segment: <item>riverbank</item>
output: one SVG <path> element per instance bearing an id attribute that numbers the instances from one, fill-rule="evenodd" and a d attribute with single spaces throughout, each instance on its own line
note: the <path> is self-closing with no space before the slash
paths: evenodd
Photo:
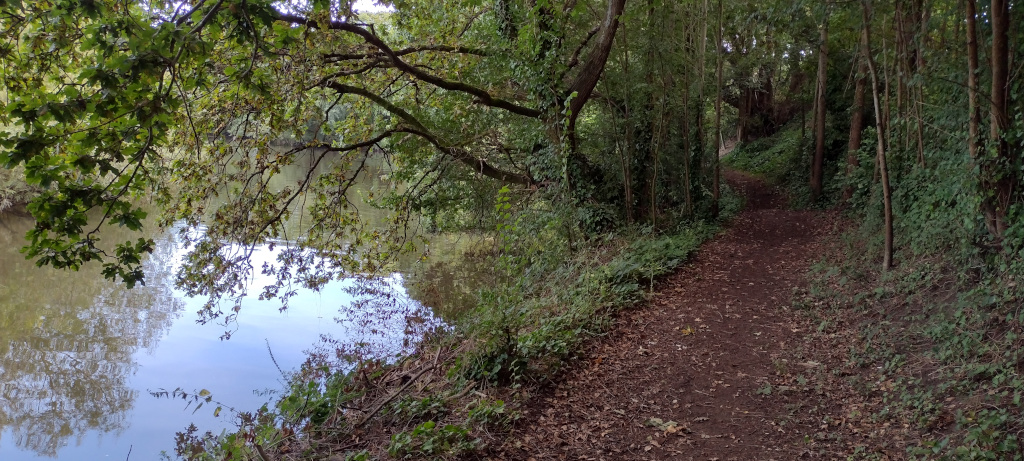
<path id="1" fill-rule="evenodd" d="M 413 353 L 393 361 L 365 359 L 356 347 L 334 342 L 315 352 L 302 370 L 292 376 L 290 390 L 274 406 L 251 413 L 242 413 L 238 432 L 221 437 L 196 431 L 179 436 L 178 453 L 187 459 L 221 459 L 228 456 L 274 459 L 306 459 L 312 456 L 345 459 L 368 459 L 416 457 L 433 459 L 474 456 L 499 445 L 537 393 L 562 376 L 563 369 L 584 357 L 589 343 L 613 328 L 620 314 L 655 294 L 662 278 L 690 260 L 697 248 L 720 230 L 716 224 L 690 220 L 672 231 L 659 233 L 642 230 L 580 242 L 572 249 L 553 246 L 561 237 L 507 225 L 501 233 L 533 234 L 530 239 L 500 235 L 497 240 L 510 242 L 490 256 L 495 283 L 481 292 L 477 308 L 464 314 L 452 327 L 429 334 Z M 723 216 L 734 216 L 741 202 L 737 194 L 727 193 Z"/>

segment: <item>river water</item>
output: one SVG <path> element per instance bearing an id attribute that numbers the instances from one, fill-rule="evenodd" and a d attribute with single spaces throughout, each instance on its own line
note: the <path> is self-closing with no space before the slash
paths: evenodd
<path id="1" fill-rule="evenodd" d="M 197 313 L 206 299 L 190 298 L 174 287 L 174 273 L 184 253 L 176 228 L 150 235 L 157 244 L 146 264 L 146 284 L 130 290 L 102 278 L 94 266 L 75 272 L 38 268 L 18 252 L 31 221 L 27 216 L 0 215 L 0 460 L 56 459 L 63 460 L 158 460 L 162 451 L 172 455 L 174 434 L 193 423 L 202 431 L 232 428 L 233 408 L 248 412 L 271 400 L 285 382 L 283 374 L 298 368 L 323 334 L 347 344 L 358 344 L 380 355 L 400 354 L 424 331 L 441 323 L 430 311 L 407 294 L 408 279 L 427 272 L 424 266 L 408 262 L 402 271 L 376 280 L 377 295 L 360 295 L 353 279 L 332 282 L 320 292 L 300 291 L 283 313 L 276 302 L 245 298 L 235 324 L 197 324 Z M 190 394 L 209 392 L 215 401 L 199 408 L 185 400 L 153 395 L 178 389 Z M 268 247 L 260 247 L 254 255 L 254 268 L 275 255 Z M 118 241 L 139 236 L 112 230 L 103 235 L 104 241 Z M 230 340 L 219 339 L 226 329 L 231 332 Z"/>

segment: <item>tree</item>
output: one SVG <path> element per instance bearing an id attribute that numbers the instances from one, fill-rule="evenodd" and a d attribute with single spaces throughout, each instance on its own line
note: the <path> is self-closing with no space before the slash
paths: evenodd
<path id="1" fill-rule="evenodd" d="M 867 64 L 872 84 L 872 93 L 875 116 L 878 125 L 876 129 L 877 164 L 881 175 L 881 181 L 883 193 L 884 223 L 884 249 L 882 267 L 883 271 L 892 268 L 892 263 L 894 247 L 892 199 L 890 187 L 886 153 L 886 141 L 884 135 L 884 126 L 882 121 L 879 91 L 878 75 L 871 50 L 870 26 L 871 12 L 870 0 L 862 0 L 863 21 L 862 32 L 862 51 L 863 57 Z"/>
<path id="2" fill-rule="evenodd" d="M 989 144 L 993 151 L 992 156 L 982 163 L 983 210 L 990 233 L 997 239 L 1001 239 L 1008 228 L 1008 217 L 1012 203 L 1019 193 L 1019 148 L 1011 147 L 1006 138 L 1011 125 L 1009 109 L 1012 95 L 1009 69 L 1010 55 L 1009 35 L 1010 25 L 1010 3 L 1006 0 L 992 0 L 990 10 L 992 33 L 991 57 L 990 132 Z"/>
<path id="3" fill-rule="evenodd" d="M 978 41 L 976 27 L 977 13 L 976 0 L 966 0 L 966 24 L 968 64 L 967 73 L 969 108 L 969 134 L 968 145 L 969 153 L 972 159 L 977 159 L 982 141 L 979 134 L 981 122 L 981 113 L 978 102 L 978 73 L 979 69 L 978 46 Z"/>
<path id="4" fill-rule="evenodd" d="M 847 166 L 846 173 L 848 176 L 859 167 L 859 163 L 858 152 L 860 148 L 864 123 L 864 114 L 866 85 L 866 81 L 868 70 L 866 60 L 858 54 L 858 69 L 855 83 L 854 98 L 854 102 L 851 108 L 851 117 L 847 153 Z M 848 201 L 852 195 L 852 189 L 848 186 L 843 193 L 843 200 Z"/>
<path id="5" fill-rule="evenodd" d="M 820 40 L 818 50 L 818 60 L 817 83 L 815 97 L 815 112 L 814 116 L 815 138 L 815 149 L 811 169 L 811 189 L 814 200 L 822 195 L 824 175 L 825 141 L 825 130 L 827 110 L 826 105 L 826 92 L 828 61 L 828 6 L 826 2 L 824 19 L 820 28 Z"/>
<path id="6" fill-rule="evenodd" d="M 38 223 L 30 233 L 27 254 L 41 265 L 75 269 L 88 262 L 102 261 L 105 275 L 131 284 L 144 282 L 140 259 L 154 244 L 144 239 L 112 245 L 99 241 L 97 231 L 103 224 L 138 229 L 147 213 L 137 200 L 155 191 L 164 210 L 163 225 L 180 219 L 205 232 L 184 234 L 192 249 L 179 281 L 191 294 L 234 295 L 245 291 L 245 280 L 256 270 L 287 275 L 284 283 L 264 290 L 264 296 L 286 296 L 285 283 L 297 282 L 317 288 L 338 271 L 372 270 L 409 245 L 403 226 L 426 205 L 422 198 L 439 187 L 488 181 L 531 188 L 578 190 L 596 179 L 580 172 L 591 162 L 578 149 L 579 118 L 603 75 L 626 0 L 552 3 L 543 8 L 503 1 L 498 9 L 470 1 L 447 2 L 443 11 L 410 0 L 392 14 L 372 17 L 352 12 L 351 2 L 273 2 L 269 0 L 201 0 L 194 2 L 145 2 L 47 0 L 38 2 L 2 2 L 4 81 L 3 123 L 11 128 L 0 137 L 0 158 L 6 166 L 24 165 L 28 180 L 46 190 L 28 206 Z M 411 185 L 391 193 L 382 203 L 395 211 L 393 226 L 367 230 L 345 196 L 366 156 L 385 151 L 394 161 L 397 179 Z M 251 268 L 245 263 L 252 246 L 284 237 L 284 222 L 305 212 L 311 225 L 275 267 Z M 306 155 L 314 155 L 308 175 L 293 186 L 274 190 L 269 181 L 285 166 Z M 326 135 L 285 150 L 274 147 L 283 138 L 301 139 L 311 126 Z"/>
<path id="7" fill-rule="evenodd" d="M 712 162 L 713 175 L 712 196 L 712 215 L 716 217 L 719 213 L 720 201 L 720 160 L 723 136 L 722 127 L 722 115 L 723 69 L 724 61 L 722 56 L 724 45 L 722 37 L 723 31 L 723 11 L 722 0 L 718 0 L 718 16 L 716 50 L 716 77 L 717 85 L 715 108 L 715 138 Z"/>

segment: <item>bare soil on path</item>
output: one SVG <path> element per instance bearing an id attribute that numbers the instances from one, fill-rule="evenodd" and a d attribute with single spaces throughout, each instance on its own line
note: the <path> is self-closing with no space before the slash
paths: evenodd
<path id="1" fill-rule="evenodd" d="M 804 335 L 815 328 L 804 315 L 791 309 L 791 298 L 804 287 L 809 266 L 821 257 L 828 236 L 834 234 L 837 218 L 833 212 L 786 210 L 784 196 L 759 180 L 740 173 L 727 172 L 727 181 L 747 199 L 747 206 L 722 233 L 704 245 L 685 267 L 662 281 L 645 305 L 620 315 L 616 326 L 606 337 L 592 344 L 581 362 L 567 370 L 557 383 L 536 393 L 504 445 L 492 447 L 489 459 L 524 460 L 784 460 L 823 455 L 809 451 L 808 435 L 820 429 L 821 416 L 841 411 L 826 388 L 814 387 L 815 369 L 823 365 L 793 352 L 805 349 Z"/>

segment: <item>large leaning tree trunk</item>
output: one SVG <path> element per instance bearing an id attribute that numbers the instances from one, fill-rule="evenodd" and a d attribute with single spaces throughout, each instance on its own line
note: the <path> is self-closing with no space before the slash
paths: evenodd
<path id="1" fill-rule="evenodd" d="M 614 38 L 619 25 L 619 19 L 624 10 L 626 0 L 609 0 L 605 15 L 598 33 L 598 39 L 587 60 L 571 83 L 566 93 L 567 97 L 571 99 L 568 105 L 568 126 L 570 134 L 574 133 L 577 120 L 580 112 L 591 96 L 600 79 L 614 43 Z"/>

